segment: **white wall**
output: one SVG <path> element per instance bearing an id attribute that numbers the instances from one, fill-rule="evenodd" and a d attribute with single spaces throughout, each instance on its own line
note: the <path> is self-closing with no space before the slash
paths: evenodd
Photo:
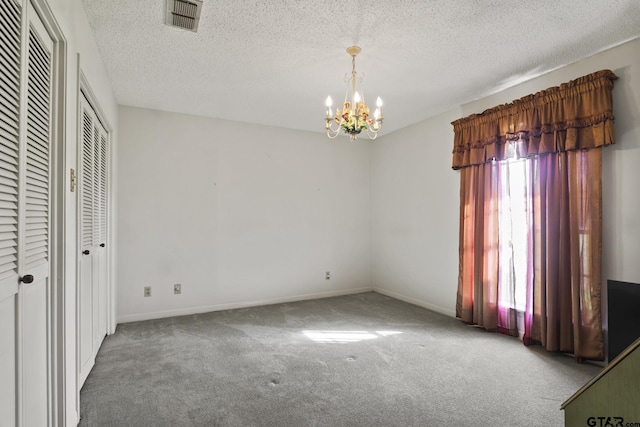
<path id="1" fill-rule="evenodd" d="M 618 75 L 613 94 L 617 144 L 604 148 L 603 163 L 603 278 L 634 282 L 640 282 L 640 220 L 640 193 L 637 186 L 640 181 L 640 39 L 636 39 L 530 81 L 473 102 L 390 135 L 375 143 L 372 154 L 373 176 L 373 221 L 374 289 L 449 314 L 454 315 L 458 269 L 459 173 L 450 169 L 453 138 L 451 121 L 562 83 L 601 69 L 611 69 Z"/>
<path id="2" fill-rule="evenodd" d="M 330 140 L 324 135 L 123 106 L 120 110 L 118 241 L 118 318 L 120 322 L 259 304 L 350 293 L 371 289 L 371 213 L 370 148 L 368 142 L 356 144 L 344 139 Z M 182 295 L 173 295 L 173 283 L 182 283 Z M 152 297 L 143 297 L 143 286 L 152 286 Z M 331 271 L 331 280 L 325 280 L 325 271 Z"/>
<path id="3" fill-rule="evenodd" d="M 453 138 L 450 122 L 461 116 L 459 111 L 453 110 L 418 124 L 393 133 L 374 143 L 372 155 L 373 181 L 373 221 L 372 234 L 374 261 L 373 277 L 375 290 L 440 312 L 454 316 L 457 278 L 459 182 L 458 174 L 450 169 Z"/>
<path id="4" fill-rule="evenodd" d="M 64 268 L 59 270 L 54 285 L 59 298 L 58 307 L 60 309 L 58 337 L 62 345 L 62 353 L 57 355 L 57 362 L 65 375 L 58 377 L 56 403 L 60 402 L 63 408 L 59 413 L 61 425 L 76 425 L 79 418 L 79 391 L 76 386 L 76 347 L 75 343 L 76 329 L 76 266 L 78 251 L 76 240 L 77 192 L 69 192 L 70 180 L 69 169 L 77 169 L 77 124 L 78 108 L 77 104 L 79 87 L 78 72 L 78 54 L 80 58 L 80 66 L 91 86 L 104 112 L 106 121 L 113 131 L 112 138 L 113 147 L 117 146 L 117 104 L 112 92 L 110 83 L 97 48 L 81 2 L 77 0 L 35 0 L 40 5 L 48 5 L 50 13 L 63 36 L 66 47 L 66 56 L 64 66 L 64 78 L 65 92 L 62 96 L 64 111 L 64 139 L 63 143 L 61 176 L 64 180 L 64 191 L 62 203 L 64 213 L 62 241 L 55 251 L 64 258 Z"/>

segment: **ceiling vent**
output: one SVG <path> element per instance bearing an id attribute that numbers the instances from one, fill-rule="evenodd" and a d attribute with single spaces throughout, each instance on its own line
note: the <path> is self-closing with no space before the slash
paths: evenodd
<path id="1" fill-rule="evenodd" d="M 187 30 L 197 32 L 202 6 L 202 0 L 166 0 L 166 9 L 165 24 Z"/>

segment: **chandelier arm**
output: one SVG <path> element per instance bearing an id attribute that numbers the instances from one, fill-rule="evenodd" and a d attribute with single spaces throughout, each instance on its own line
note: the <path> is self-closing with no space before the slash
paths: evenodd
<path id="1" fill-rule="evenodd" d="M 330 133 L 329 129 L 328 131 L 327 129 L 327 135 L 330 139 L 334 139 L 338 136 L 339 132 L 336 131 L 335 133 Z"/>
<path id="2" fill-rule="evenodd" d="M 328 137 L 329 135 L 329 138 L 334 139 L 339 133 L 341 128 L 341 124 L 345 121 L 343 120 L 342 120 L 338 123 L 336 128 L 334 129 L 332 126 L 333 119 L 327 118 L 326 121 L 326 132 Z"/>
<path id="3" fill-rule="evenodd" d="M 378 131 L 371 130 L 371 132 L 368 126 L 366 129 L 367 136 L 372 140 L 376 139 L 378 134 Z"/>
<path id="4" fill-rule="evenodd" d="M 345 95 L 343 105 L 347 103 L 349 99 L 349 87 L 353 78 L 353 75 L 346 80 L 347 86 L 346 90 L 345 91 Z"/>
<path id="5" fill-rule="evenodd" d="M 326 132 L 328 137 L 332 139 L 334 139 L 339 133 L 339 128 L 334 130 L 329 127 L 327 127 Z"/>

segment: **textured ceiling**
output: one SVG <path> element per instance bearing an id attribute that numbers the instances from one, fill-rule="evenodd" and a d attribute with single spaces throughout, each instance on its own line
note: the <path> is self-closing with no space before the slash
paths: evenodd
<path id="1" fill-rule="evenodd" d="M 385 123 L 381 134 L 385 134 L 577 60 L 640 35 L 640 0 L 377 0 L 348 2 L 333 0 L 204 0 L 198 33 L 164 26 L 165 0 L 82 0 L 119 104 L 312 131 L 324 131 L 324 102 L 328 94 L 336 101 L 344 97 L 344 77 L 351 69 L 351 60 L 344 50 L 351 45 L 360 45 L 364 51 L 357 57 L 356 69 L 365 74 L 363 89 L 370 105 L 379 94 L 384 100 Z"/>

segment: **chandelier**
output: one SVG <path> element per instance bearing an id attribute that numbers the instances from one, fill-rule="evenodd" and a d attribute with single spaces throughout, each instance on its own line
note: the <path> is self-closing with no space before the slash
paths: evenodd
<path id="1" fill-rule="evenodd" d="M 352 58 L 352 70 L 351 75 L 345 75 L 345 81 L 347 85 L 344 102 L 341 109 L 337 109 L 334 116 L 332 110 L 332 101 L 330 96 L 327 97 L 326 104 L 326 132 L 328 137 L 333 139 L 342 131 L 350 136 L 350 140 L 355 140 L 360 133 L 364 131 L 371 140 L 375 139 L 382 125 L 383 117 L 381 109 L 382 105 L 382 101 L 380 97 L 377 98 L 375 111 L 373 117 L 370 117 L 370 110 L 365 101 L 363 92 L 361 86 L 364 74 L 358 75 L 355 68 L 355 58 L 361 52 L 361 48 L 357 46 L 351 46 L 345 50 Z M 334 122 L 337 126 L 334 129 Z"/>

